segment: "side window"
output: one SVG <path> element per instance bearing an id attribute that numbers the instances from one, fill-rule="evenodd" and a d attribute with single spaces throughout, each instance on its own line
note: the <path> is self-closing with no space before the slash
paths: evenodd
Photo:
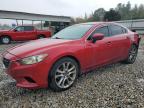
<path id="1" fill-rule="evenodd" d="M 109 26 L 111 31 L 111 36 L 122 34 L 123 34 L 123 31 L 121 26 L 115 25 L 111 25 Z"/>
<path id="2" fill-rule="evenodd" d="M 107 26 L 103 26 L 105 27 L 98 28 L 94 31 L 88 39 L 89 40 L 91 40 L 91 38 L 94 34 L 99 33 L 105 34 L 103 35 L 107 37 L 108 35 L 109 37 L 109 31 Z"/>
<path id="3" fill-rule="evenodd" d="M 105 27 L 98 28 L 95 30 L 93 34 L 97 33 L 101 33 L 105 35 L 103 36 L 109 36 L 109 31 L 107 26 L 103 26 Z"/>
<path id="4" fill-rule="evenodd" d="M 22 31 L 24 31 L 24 27 L 20 26 L 21 27 L 16 27 L 15 30 L 19 32 Z"/>
<path id="5" fill-rule="evenodd" d="M 123 34 L 127 33 L 127 30 L 126 29 L 122 27 L 122 30 Z"/>
<path id="6" fill-rule="evenodd" d="M 24 29 L 24 31 L 33 31 L 34 29 L 34 27 L 30 26 L 25 26 Z"/>

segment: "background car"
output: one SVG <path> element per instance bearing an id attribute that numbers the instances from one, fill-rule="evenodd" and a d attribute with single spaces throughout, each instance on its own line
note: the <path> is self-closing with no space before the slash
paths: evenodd
<path id="1" fill-rule="evenodd" d="M 19 26 L 15 28 L 7 31 L 6 30 L 2 31 L 0 31 L 0 39 L 1 43 L 6 44 L 8 44 L 12 41 L 24 41 L 37 39 L 51 37 L 51 33 L 50 31 L 42 30 L 38 30 L 33 26 Z"/>
<path id="2" fill-rule="evenodd" d="M 94 22 L 92 23 L 87 23 L 74 25 L 66 28 L 54 35 L 52 38 L 43 40 L 38 40 L 21 45 L 17 46 L 6 51 L 3 55 L 3 63 L 7 70 L 6 72 L 14 78 L 17 82 L 17 86 L 31 89 L 38 88 L 44 88 L 49 86 L 51 88 L 55 91 L 60 91 L 65 90 L 71 87 L 74 83 L 79 75 L 94 69 L 101 66 L 117 62 L 130 63 L 134 63 L 138 52 L 140 38 L 138 34 L 133 32 L 126 28 L 115 23 L 105 22 Z"/>

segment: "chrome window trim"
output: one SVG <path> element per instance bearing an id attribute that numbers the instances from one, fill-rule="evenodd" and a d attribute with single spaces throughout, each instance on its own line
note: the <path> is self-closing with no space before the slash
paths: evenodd
<path id="1" fill-rule="evenodd" d="M 106 26 L 108 27 L 108 24 L 101 24 L 97 26 L 96 26 L 94 30 L 89 34 L 85 40 L 86 41 L 90 41 L 88 39 L 96 29 Z"/>

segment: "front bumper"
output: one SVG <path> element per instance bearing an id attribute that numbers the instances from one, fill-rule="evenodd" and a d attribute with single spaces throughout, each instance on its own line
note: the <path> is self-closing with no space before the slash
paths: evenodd
<path id="1" fill-rule="evenodd" d="M 14 55 L 7 53 L 3 58 L 10 60 L 10 63 L 7 69 L 6 68 L 6 73 L 16 80 L 17 84 L 15 84 L 19 87 L 31 89 L 44 88 L 48 87 L 48 73 L 50 69 L 50 64 L 45 61 L 35 64 L 31 65 L 22 65 L 17 61 L 17 57 L 14 56 Z"/>

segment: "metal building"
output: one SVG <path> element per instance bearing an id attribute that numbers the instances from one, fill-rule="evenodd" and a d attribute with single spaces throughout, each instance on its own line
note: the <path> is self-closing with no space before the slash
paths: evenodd
<path id="1" fill-rule="evenodd" d="M 71 18 L 66 16 L 60 16 L 48 15 L 38 14 L 30 13 L 22 12 L 10 11 L 0 10 L 0 19 L 11 19 L 16 20 L 18 26 L 18 21 L 21 21 L 23 26 L 24 23 L 23 22 L 24 20 L 31 21 L 32 25 L 35 21 L 40 21 L 41 23 L 41 30 L 44 24 L 45 27 L 46 26 L 55 26 L 57 30 L 58 29 L 61 29 L 69 25 L 71 21 Z"/>
<path id="2" fill-rule="evenodd" d="M 120 21 L 116 21 L 116 23 L 122 24 L 122 25 L 127 27 L 132 30 L 136 30 L 139 34 L 144 34 L 144 19 L 139 19 L 137 20 L 126 20 Z"/>

